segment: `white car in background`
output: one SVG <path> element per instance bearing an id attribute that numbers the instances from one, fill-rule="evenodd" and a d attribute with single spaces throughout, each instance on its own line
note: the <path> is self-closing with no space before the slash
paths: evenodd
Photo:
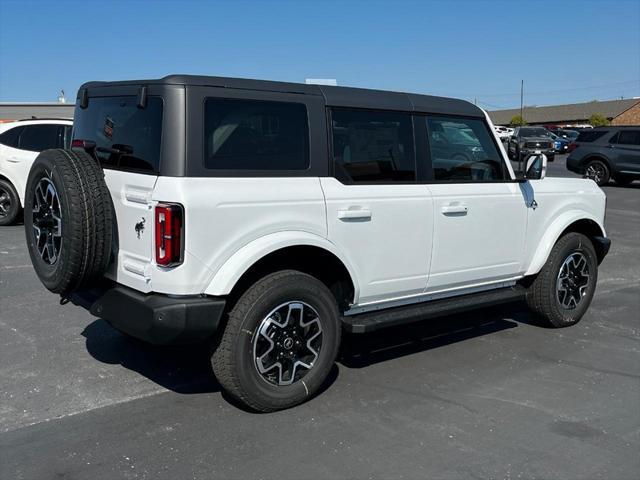
<path id="1" fill-rule="evenodd" d="M 69 119 L 30 119 L 10 122 L 0 124 L 0 226 L 12 224 L 18 217 L 24 203 L 24 196 L 27 179 L 31 165 L 39 153 L 44 150 L 54 148 L 69 148 L 73 122 Z"/>
<path id="2" fill-rule="evenodd" d="M 513 135 L 514 129 L 509 127 L 501 126 L 497 125 L 493 127 L 495 131 L 500 140 L 504 142 L 509 140 L 509 138 Z"/>

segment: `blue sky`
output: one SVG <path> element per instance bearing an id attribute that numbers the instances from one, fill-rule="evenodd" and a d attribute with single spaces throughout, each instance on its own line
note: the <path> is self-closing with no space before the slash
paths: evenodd
<path id="1" fill-rule="evenodd" d="M 172 72 L 256 78 L 302 82 L 307 78 L 336 78 L 341 85 L 398 90 L 466 98 L 488 109 L 518 107 L 520 80 L 525 79 L 525 105 L 539 105 L 640 96 L 640 0 L 612 1 L 344 1 L 108 1 L 92 2 L 0 0 L 0 101 L 54 101 L 62 87 L 72 102 L 83 81 L 161 77 Z"/>

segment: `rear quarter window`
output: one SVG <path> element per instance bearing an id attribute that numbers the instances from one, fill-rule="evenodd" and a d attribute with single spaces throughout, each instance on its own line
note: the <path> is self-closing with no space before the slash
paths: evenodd
<path id="1" fill-rule="evenodd" d="M 210 97 L 205 100 L 204 111 L 204 164 L 207 169 L 227 170 L 284 171 L 305 170 L 309 168 L 309 132 L 307 110 L 305 105 L 297 103 L 214 98 Z"/>
<path id="2" fill-rule="evenodd" d="M 18 142 L 20 134 L 24 127 L 22 126 L 17 126 L 3 132 L 0 136 L 0 144 L 10 147 L 14 148 L 18 148 Z"/>
<path id="3" fill-rule="evenodd" d="M 76 106 L 74 121 L 73 139 L 89 140 L 96 143 L 96 153 L 103 167 L 146 173 L 155 173 L 159 171 L 163 114 L 163 102 L 160 96 L 148 96 L 146 108 L 138 108 L 137 96 L 122 96 L 118 97 L 91 97 L 86 110 Z"/>

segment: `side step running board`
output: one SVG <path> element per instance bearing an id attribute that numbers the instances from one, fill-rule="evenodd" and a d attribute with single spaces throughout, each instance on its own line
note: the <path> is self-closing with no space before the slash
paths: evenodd
<path id="1" fill-rule="evenodd" d="M 346 331 L 353 333 L 365 333 L 388 327 L 401 325 L 466 311 L 489 306 L 523 300 L 526 290 L 522 287 L 516 286 L 501 289 L 436 300 L 378 311 L 343 317 L 342 322 Z"/>

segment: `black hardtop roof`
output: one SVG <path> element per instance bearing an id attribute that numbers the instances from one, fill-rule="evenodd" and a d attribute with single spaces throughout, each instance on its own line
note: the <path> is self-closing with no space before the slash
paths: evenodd
<path id="1" fill-rule="evenodd" d="M 118 81 L 108 82 L 87 82 L 80 87 L 78 94 L 84 89 L 91 90 L 95 88 L 121 86 L 148 85 L 169 85 L 202 86 L 288 93 L 322 96 L 327 106 L 364 108 L 424 112 L 429 113 L 459 115 L 484 118 L 485 114 L 479 107 L 467 101 L 459 99 L 399 92 L 348 87 L 320 85 L 225 77 L 186 75 L 169 75 L 159 79 Z"/>

